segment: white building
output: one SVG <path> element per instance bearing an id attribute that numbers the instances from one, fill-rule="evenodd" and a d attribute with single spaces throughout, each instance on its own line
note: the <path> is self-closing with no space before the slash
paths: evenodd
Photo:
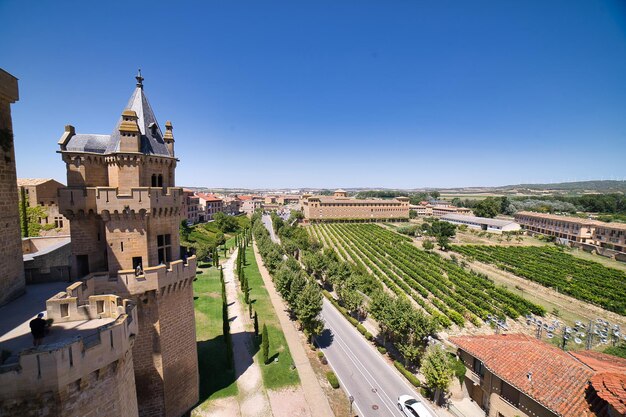
<path id="1" fill-rule="evenodd" d="M 440 219 L 457 225 L 467 225 L 468 227 L 485 231 L 497 233 L 516 231 L 521 230 L 521 226 L 517 223 L 511 220 L 494 219 L 488 218 L 455 214 L 448 214 L 441 217 Z"/>

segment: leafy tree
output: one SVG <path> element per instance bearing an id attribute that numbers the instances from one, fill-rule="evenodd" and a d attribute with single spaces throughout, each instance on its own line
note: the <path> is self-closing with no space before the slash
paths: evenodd
<path id="1" fill-rule="evenodd" d="M 20 210 L 20 221 L 23 237 L 34 237 L 39 236 L 41 230 L 51 230 L 55 228 L 54 223 L 41 225 L 40 220 L 48 217 L 48 213 L 44 207 L 39 205 L 33 206 L 29 206 L 23 205 Z M 24 220 L 24 212 L 26 216 L 26 223 Z M 27 224 L 27 230 L 24 229 Z"/>
<path id="2" fill-rule="evenodd" d="M 499 214 L 501 209 L 501 204 L 498 200 L 491 197 L 487 197 L 487 198 L 481 201 L 475 206 L 473 210 L 475 215 L 479 217 L 493 218 Z"/>
<path id="3" fill-rule="evenodd" d="M 229 216 L 222 212 L 218 212 L 213 215 L 213 222 L 218 229 L 225 233 L 229 233 L 237 231 L 239 226 L 237 220 L 233 216 Z"/>
<path id="4" fill-rule="evenodd" d="M 266 324 L 264 324 L 262 330 L 262 355 L 264 364 L 267 364 L 269 359 L 269 338 L 267 329 Z"/>
<path id="5" fill-rule="evenodd" d="M 180 228 L 180 232 L 182 240 L 183 241 L 189 241 L 189 236 L 192 230 L 190 226 L 188 225 L 187 220 L 181 220 Z"/>
<path id="6" fill-rule="evenodd" d="M 397 345 L 398 349 L 404 358 L 405 360 L 405 365 L 412 365 L 416 364 L 418 359 L 419 359 L 422 352 L 422 347 L 408 341 L 404 343 L 400 343 Z"/>
<path id="7" fill-rule="evenodd" d="M 456 227 L 454 224 L 436 219 L 432 223 L 430 227 L 430 234 L 436 238 L 437 242 L 442 249 L 445 250 L 449 247 L 450 238 L 454 237 L 456 233 Z"/>
<path id="8" fill-rule="evenodd" d="M 414 219 L 416 218 L 418 213 L 417 212 L 416 210 L 411 210 L 413 209 L 409 210 L 409 217 L 410 219 Z"/>
<path id="9" fill-rule="evenodd" d="M 322 295 L 320 289 L 316 284 L 309 282 L 297 296 L 295 304 L 295 310 L 296 316 L 306 331 L 311 331 L 322 309 Z"/>
<path id="10" fill-rule="evenodd" d="M 307 279 L 303 274 L 299 273 L 294 276 L 289 289 L 289 293 L 286 299 L 290 307 L 294 309 L 296 306 L 297 301 L 300 294 L 305 288 L 307 284 Z"/>
<path id="11" fill-rule="evenodd" d="M 207 259 L 212 250 L 209 246 L 205 244 L 200 242 L 197 242 L 193 244 L 193 245 L 195 249 L 195 253 L 198 260 L 199 261 L 203 261 Z"/>
<path id="12" fill-rule="evenodd" d="M 435 390 L 434 398 L 437 403 L 440 399 L 440 396 L 447 391 L 452 379 L 453 372 L 448 354 L 437 345 L 433 345 L 428 347 L 422 361 L 421 372 L 425 376 L 427 385 Z"/>
<path id="13" fill-rule="evenodd" d="M 427 239 L 422 242 L 422 244 L 423 248 L 427 251 L 429 251 L 433 249 L 434 247 L 434 245 L 432 241 L 428 239 Z"/>
<path id="14" fill-rule="evenodd" d="M 435 191 L 430 191 L 429 194 L 433 199 L 437 200 L 440 196 L 441 195 L 439 191 L 433 190 Z"/>

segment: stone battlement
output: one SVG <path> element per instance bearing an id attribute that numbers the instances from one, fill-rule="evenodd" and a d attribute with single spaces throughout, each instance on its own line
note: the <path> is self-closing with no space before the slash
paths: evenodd
<path id="1" fill-rule="evenodd" d="M 182 204 L 183 194 L 181 187 L 169 187 L 165 189 L 158 187 L 139 187 L 131 188 L 129 193 L 120 193 L 117 187 L 68 187 L 59 189 L 59 207 L 61 212 L 67 216 L 94 214 L 108 216 L 129 214 L 136 215 L 156 215 L 168 209 L 175 213 L 179 211 Z"/>
<path id="2" fill-rule="evenodd" d="M 143 275 L 137 276 L 134 270 L 122 270 L 118 272 L 118 285 L 125 286 L 129 293 L 134 295 L 156 290 L 164 293 L 172 287 L 186 280 L 191 280 L 195 277 L 196 271 L 196 257 L 192 256 L 187 259 L 187 264 L 182 260 L 174 261 L 170 263 L 169 268 L 165 265 L 144 268 Z"/>
<path id="3" fill-rule="evenodd" d="M 72 382 L 78 381 L 90 374 L 123 358 L 132 347 L 138 330 L 136 306 L 128 300 L 121 301 L 119 297 L 108 295 L 106 296 L 88 296 L 89 306 L 96 308 L 96 301 L 103 299 L 115 302 L 115 306 L 111 303 L 100 316 L 113 318 L 111 322 L 90 331 L 51 343 L 23 350 L 19 355 L 17 361 L 0 365 L 0 400 L 22 398 L 39 393 L 51 391 L 56 392 Z M 67 301 L 76 301 L 79 297 L 72 297 L 65 293 L 60 293 L 49 300 L 48 310 L 57 321 L 54 306 Z M 85 320 L 80 314 L 75 312 L 73 318 L 77 320 Z"/>

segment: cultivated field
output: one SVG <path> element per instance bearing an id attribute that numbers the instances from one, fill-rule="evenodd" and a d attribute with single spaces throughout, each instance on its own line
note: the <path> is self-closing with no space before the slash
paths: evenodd
<path id="1" fill-rule="evenodd" d="M 626 273 L 617 269 L 609 268 L 592 261 L 579 259 L 555 247 L 544 246 L 540 247 L 480 246 L 464 245 L 466 246 L 455 246 L 451 249 L 471 259 L 486 263 L 492 264 L 503 270 L 536 282 L 550 288 L 556 289 L 577 299 L 597 305 L 605 309 L 626 316 Z"/>
<path id="2" fill-rule="evenodd" d="M 445 328 L 455 324 L 462 327 L 470 323 L 476 326 L 481 326 L 489 315 L 505 316 L 515 318 L 528 313 L 544 315 L 543 308 L 493 284 L 490 280 L 434 253 L 430 253 L 416 248 L 410 238 L 395 233 L 374 224 L 347 224 L 338 223 L 314 225 L 308 228 L 309 232 L 327 247 L 334 248 L 341 257 L 364 267 L 390 290 L 398 294 L 405 294 L 430 315 L 437 318 Z"/>

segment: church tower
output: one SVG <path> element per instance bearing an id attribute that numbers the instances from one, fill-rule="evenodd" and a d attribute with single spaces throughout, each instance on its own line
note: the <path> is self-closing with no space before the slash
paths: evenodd
<path id="1" fill-rule="evenodd" d="M 67 167 L 67 187 L 60 190 L 59 207 L 69 220 L 72 243 L 72 278 L 82 280 L 94 276 L 96 294 L 111 293 L 134 300 L 137 306 L 138 333 L 133 349 L 133 355 L 139 415 L 177 417 L 189 411 L 198 400 L 198 372 L 192 283 L 195 277 L 196 257 L 181 259 L 179 232 L 183 194 L 182 189 L 175 186 L 175 169 L 178 161 L 174 155 L 172 127 L 170 122 L 166 123 L 166 134 L 163 135 L 143 88 L 143 78 L 139 72 L 135 89 L 111 135 L 77 134 L 73 126 L 67 126 L 59 142 L 61 156 Z"/>

